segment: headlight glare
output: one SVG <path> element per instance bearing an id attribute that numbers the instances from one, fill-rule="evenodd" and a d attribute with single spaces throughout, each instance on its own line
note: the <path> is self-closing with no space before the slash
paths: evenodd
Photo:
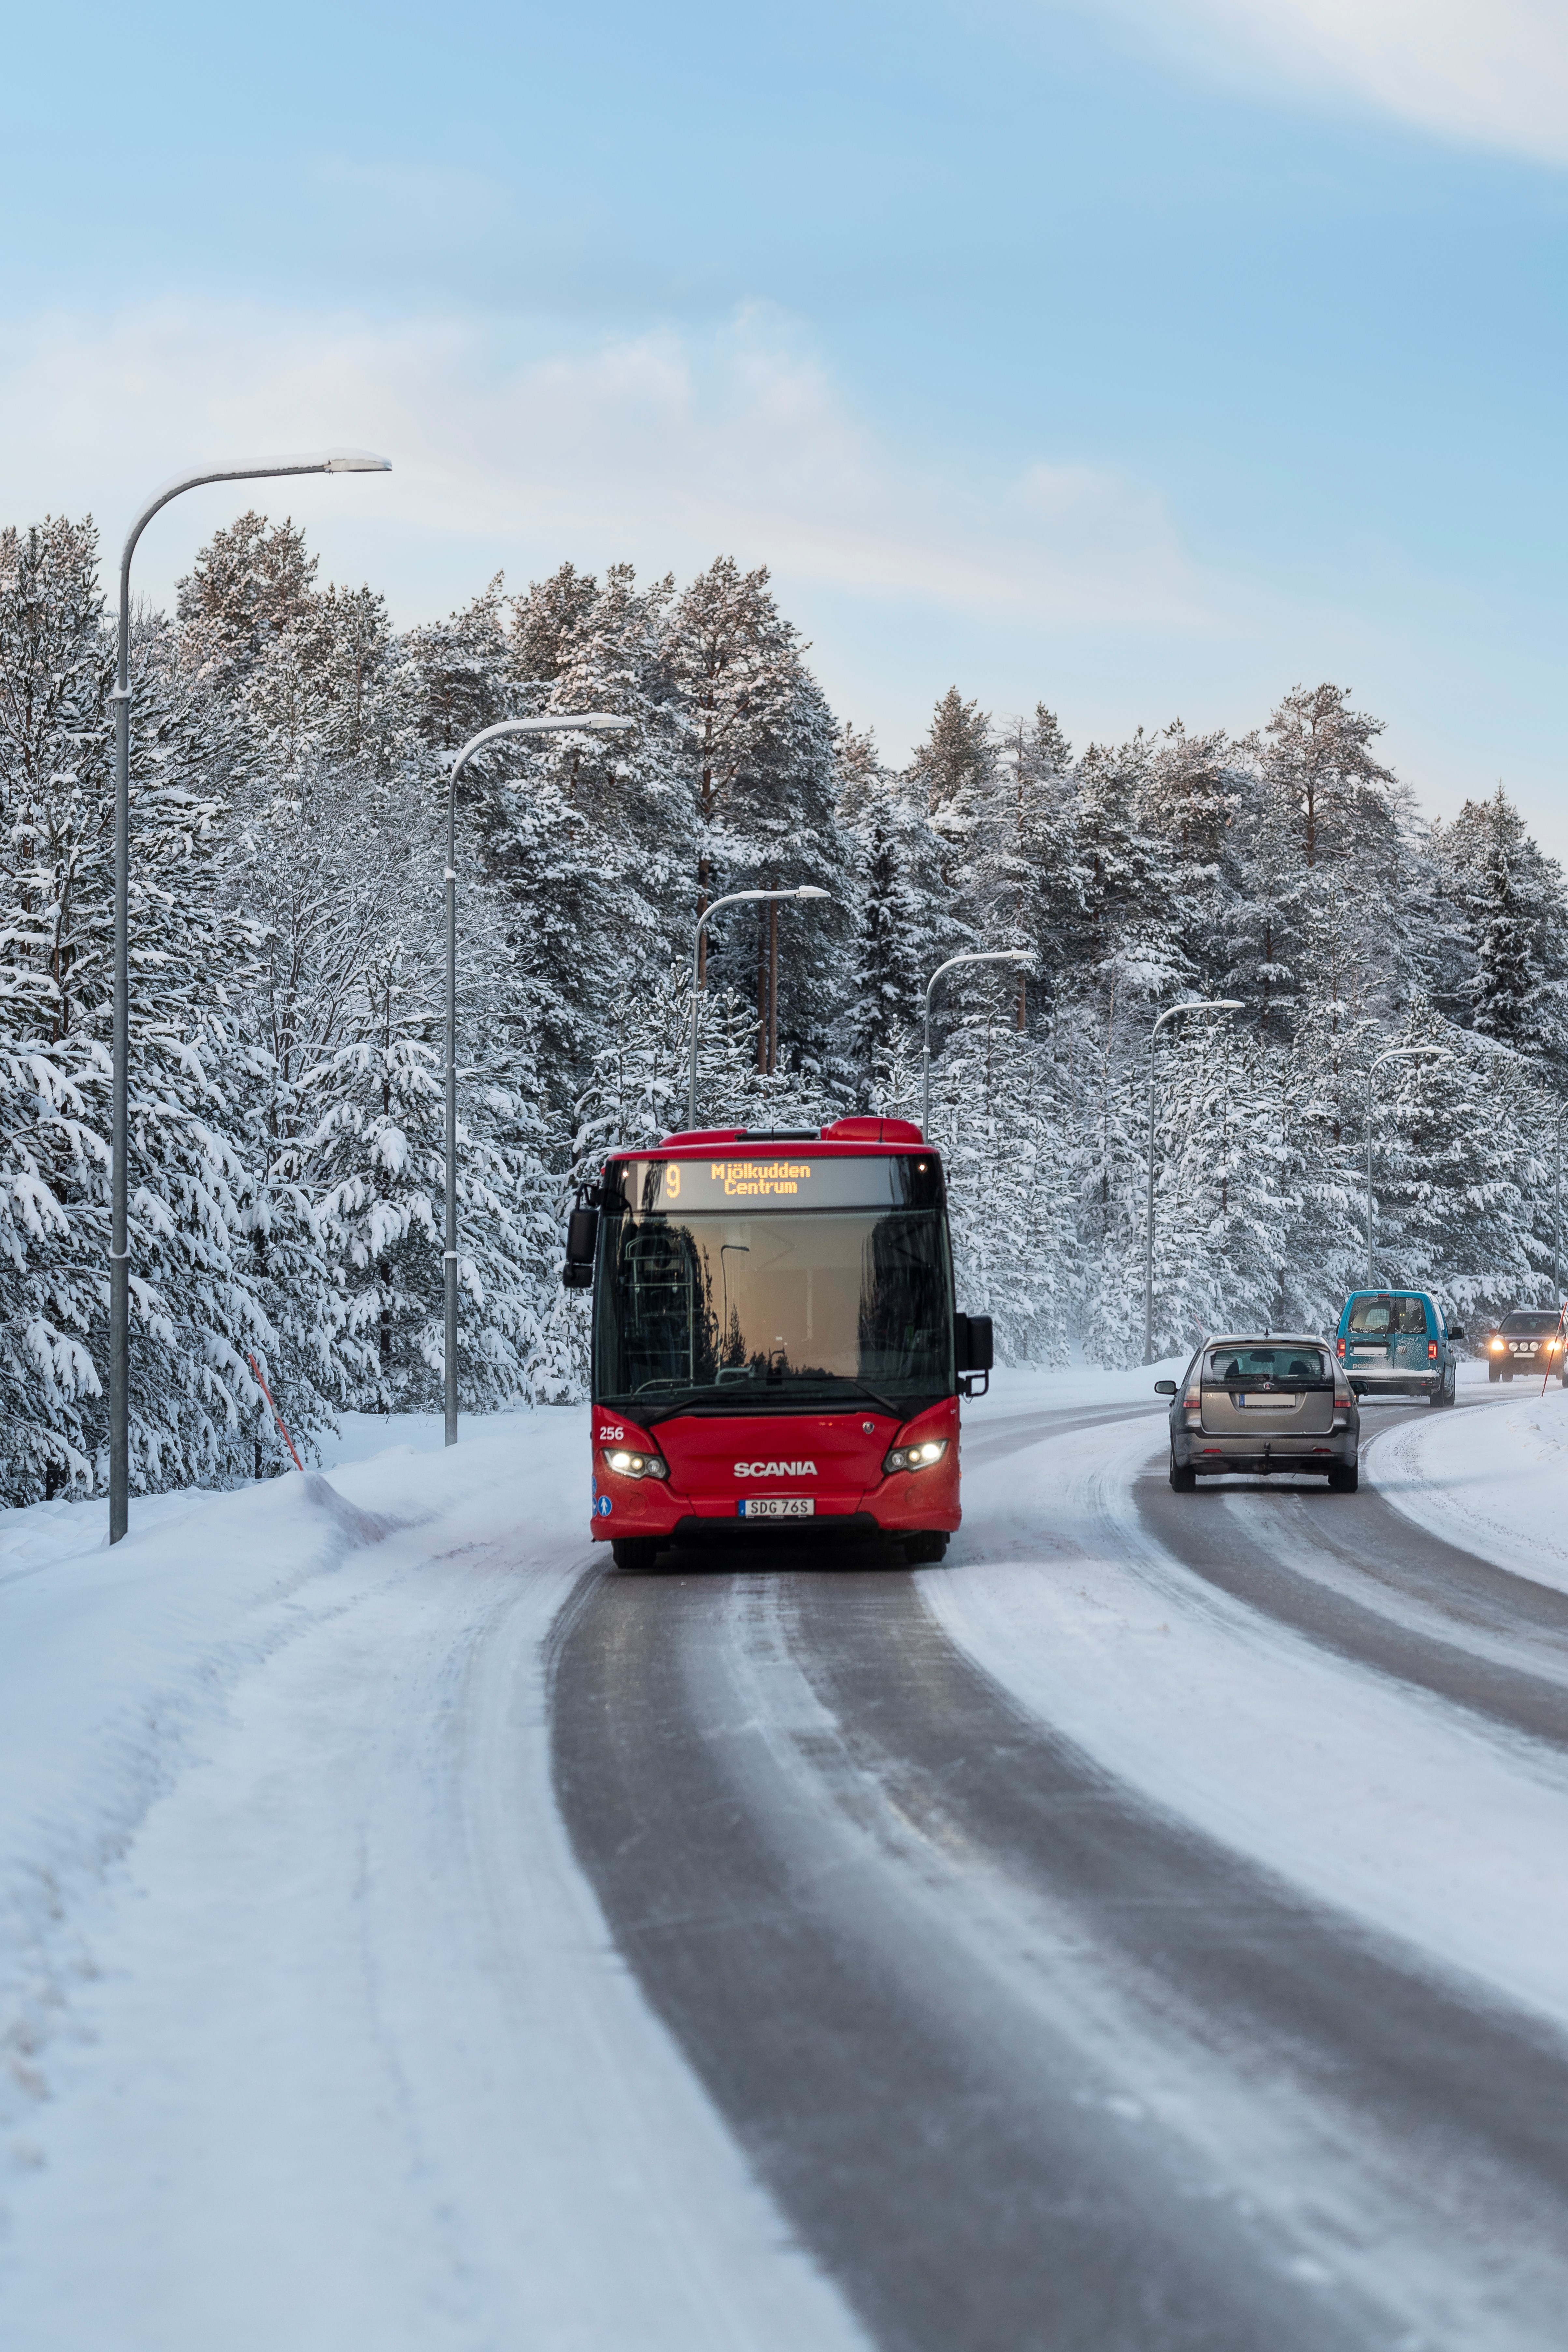
<path id="1" fill-rule="evenodd" d="M 947 1450 L 947 1439 L 928 1439 L 910 1445 L 893 1448 L 886 1456 L 883 1466 L 884 1475 L 924 1469 L 941 1460 Z"/>
<path id="2" fill-rule="evenodd" d="M 618 1475 L 638 1479 L 650 1475 L 661 1479 L 668 1476 L 668 1465 L 656 1454 L 647 1454 L 626 1449 L 606 1452 L 604 1457 L 607 1467 Z"/>

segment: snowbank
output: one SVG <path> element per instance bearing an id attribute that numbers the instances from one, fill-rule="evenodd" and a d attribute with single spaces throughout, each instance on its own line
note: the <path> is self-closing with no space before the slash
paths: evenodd
<path id="1" fill-rule="evenodd" d="M 1466 1365 L 1461 1398 L 1468 1410 L 1408 1422 L 1379 1436 L 1367 1454 L 1366 1469 L 1384 1499 L 1430 1532 L 1535 1581 L 1568 1591 L 1568 1392 L 1552 1380 L 1543 1391 L 1541 1378 L 1492 1386 L 1482 1365 Z"/>

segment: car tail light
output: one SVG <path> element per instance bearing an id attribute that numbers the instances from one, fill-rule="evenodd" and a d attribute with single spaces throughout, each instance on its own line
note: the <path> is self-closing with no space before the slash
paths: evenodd
<path id="1" fill-rule="evenodd" d="M 1439 1352 L 1437 1345 L 1435 1341 L 1429 1341 L 1427 1351 L 1429 1360 L 1436 1360 Z"/>
<path id="2" fill-rule="evenodd" d="M 1346 1344 L 1344 1338 L 1341 1337 L 1337 1341 L 1337 1349 L 1338 1357 L 1342 1360 L 1345 1355 Z"/>

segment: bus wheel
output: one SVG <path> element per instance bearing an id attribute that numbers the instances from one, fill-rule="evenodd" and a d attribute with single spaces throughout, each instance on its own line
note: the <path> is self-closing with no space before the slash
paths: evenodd
<path id="1" fill-rule="evenodd" d="M 940 1563 L 944 1557 L 951 1538 L 946 1531 L 928 1530 L 903 1537 L 902 1545 L 906 1562 L 910 1566 Z"/>
<path id="2" fill-rule="evenodd" d="M 653 1568 L 658 1548 L 656 1540 L 651 1538 L 623 1538 L 612 1540 L 611 1548 L 613 1559 L 617 1570 L 637 1572 L 646 1572 Z"/>

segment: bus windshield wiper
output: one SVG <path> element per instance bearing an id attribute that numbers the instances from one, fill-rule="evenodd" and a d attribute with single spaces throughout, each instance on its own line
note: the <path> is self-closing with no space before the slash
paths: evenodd
<path id="1" fill-rule="evenodd" d="M 889 1402 L 857 1376 L 827 1374 L 821 1378 L 847 1385 L 870 1401 L 897 1423 L 901 1423 L 910 1417 L 909 1413 Z"/>

